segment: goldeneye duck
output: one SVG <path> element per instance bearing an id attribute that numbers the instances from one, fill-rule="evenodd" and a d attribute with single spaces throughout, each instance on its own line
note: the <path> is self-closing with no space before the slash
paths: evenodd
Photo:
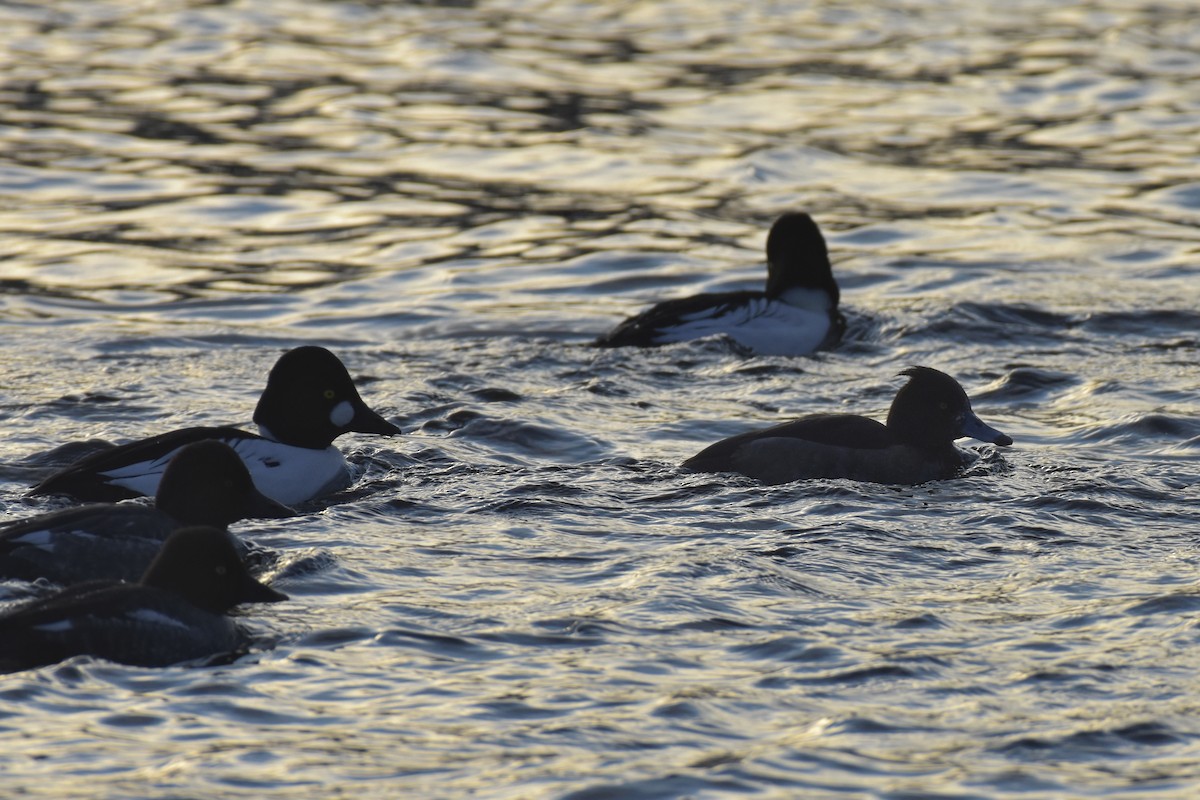
<path id="1" fill-rule="evenodd" d="M 138 580 L 172 532 L 183 527 L 202 525 L 223 529 L 233 522 L 250 517 L 288 517 L 296 512 L 258 492 L 244 463 L 229 446 L 214 439 L 187 444 L 171 459 L 158 486 L 154 508 L 134 503 L 84 505 L 0 525 L 0 577 L 30 580 L 44 579 L 61 585 L 96 579 Z"/>
<path id="2" fill-rule="evenodd" d="M 74 656 L 87 655 L 136 666 L 156 667 L 233 652 L 244 644 L 243 637 L 226 613 L 239 604 L 284 601 L 288 596 L 251 578 L 238 556 L 227 532 L 211 527 L 190 527 L 173 532 L 138 583 L 96 582 L 82 583 L 0 614 L 0 670 L 11 672 L 54 663 Z"/>
<path id="3" fill-rule="evenodd" d="M 841 478 L 878 483 L 911 485 L 955 476 L 965 464 L 963 454 L 952 444 L 957 438 L 970 437 L 1002 447 L 1012 445 L 1013 439 L 981 421 L 973 411 L 968 397 L 960 385 L 946 373 L 916 365 L 900 372 L 910 380 L 899 390 L 892 403 L 885 425 L 863 416 L 847 414 L 816 414 L 761 430 L 747 432 L 717 442 L 683 463 L 683 468 L 704 472 L 737 472 L 770 484 L 817 478 Z"/>
<path id="4" fill-rule="evenodd" d="M 301 346 L 287 352 L 274 364 L 253 416 L 261 436 L 231 427 L 198 427 L 179 430 L 130 443 L 93 454 L 48 477 L 31 490 L 33 494 L 64 494 L 82 501 L 110 502 L 141 495 L 154 495 L 165 466 L 182 446 L 197 441 L 215 439 L 231 446 L 244 462 L 260 492 L 285 505 L 296 505 L 348 485 L 350 475 L 344 456 L 331 442 L 348 431 L 385 435 L 400 434 L 400 429 L 371 410 L 360 397 L 345 366 L 331 351 L 319 346 Z"/>
<path id="5" fill-rule="evenodd" d="M 659 303 L 594 340 L 595 347 L 649 347 L 723 334 L 742 347 L 763 355 L 802 355 L 835 345 L 844 333 L 845 321 L 838 308 L 840 296 L 821 231 L 808 214 L 796 212 L 782 215 L 772 226 L 766 244 L 768 272 L 765 290 L 709 293 Z"/>

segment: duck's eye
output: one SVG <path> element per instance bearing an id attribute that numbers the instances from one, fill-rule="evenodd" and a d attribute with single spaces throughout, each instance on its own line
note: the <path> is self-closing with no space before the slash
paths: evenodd
<path id="1" fill-rule="evenodd" d="M 323 393 L 324 398 L 330 400 L 334 399 L 336 395 L 335 391 L 331 389 L 326 389 Z"/>
<path id="2" fill-rule="evenodd" d="M 227 574 L 227 568 L 222 565 L 218 565 L 215 570 L 216 574 L 223 577 Z"/>
<path id="3" fill-rule="evenodd" d="M 939 403 L 939 406 L 940 410 L 948 410 L 949 406 L 950 405 L 946 402 L 944 401 Z"/>

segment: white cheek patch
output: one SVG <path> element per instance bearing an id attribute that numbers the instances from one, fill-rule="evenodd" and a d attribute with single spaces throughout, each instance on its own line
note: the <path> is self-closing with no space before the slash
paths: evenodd
<path id="1" fill-rule="evenodd" d="M 348 401 L 342 401 L 333 408 L 330 413 L 330 422 L 336 427 L 340 428 L 346 426 L 354 418 L 355 414 L 354 409 Z"/>

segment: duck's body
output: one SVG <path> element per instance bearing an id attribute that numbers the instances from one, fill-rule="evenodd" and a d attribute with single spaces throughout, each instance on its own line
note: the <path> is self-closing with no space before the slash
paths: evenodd
<path id="1" fill-rule="evenodd" d="M 166 538 L 180 526 L 177 522 L 157 509 L 139 505 L 90 504 L 16 522 L 0 531 L 0 578 L 32 581 L 43 579 L 63 586 L 91 580 L 136 580 L 157 554 Z"/>
<path id="2" fill-rule="evenodd" d="M 97 579 L 135 581 L 143 574 L 171 533 L 185 526 L 206 525 L 221 528 L 247 517 L 289 517 L 295 512 L 258 492 L 242 460 L 227 446 L 211 438 L 182 447 L 168 465 L 158 488 L 153 508 L 135 503 L 82 505 L 0 525 L 0 577 L 30 580 L 44 579 L 62 585 Z"/>
<path id="3" fill-rule="evenodd" d="M 343 453 L 332 445 L 321 448 L 299 447 L 232 427 L 195 427 L 179 430 L 137 441 L 96 453 L 49 477 L 34 489 L 35 494 L 64 494 L 78 499 L 108 502 L 155 494 L 167 466 L 183 447 L 196 442 L 214 440 L 231 448 L 243 461 L 259 491 L 280 503 L 295 505 L 345 487 L 351 479 Z"/>
<path id="4" fill-rule="evenodd" d="M 325 348 L 304 346 L 285 353 L 274 366 L 254 414 L 261 436 L 232 427 L 196 427 L 173 431 L 96 453 L 48 477 L 33 489 L 34 494 L 63 494 L 85 501 L 111 502 L 131 497 L 155 494 L 164 469 L 179 449 L 193 442 L 214 439 L 228 445 L 241 457 L 260 491 L 278 502 L 294 506 L 347 485 L 351 477 L 343 454 L 331 444 L 335 438 L 349 431 L 391 435 L 400 430 L 364 404 L 343 364 Z"/>
<path id="5" fill-rule="evenodd" d="M 236 650 L 242 638 L 230 618 L 197 608 L 166 589 L 130 583 L 81 583 L 0 619 L 0 671 L 16 671 L 54 663 L 82 654 L 116 662 L 149 667 L 165 666 Z"/>
<path id="6" fill-rule="evenodd" d="M 793 213 L 782 215 L 773 225 L 767 241 L 768 277 L 765 290 L 712 293 L 665 301 L 625 321 L 593 342 L 599 347 L 650 347 L 722 334 L 744 348 L 763 355 L 803 355 L 838 343 L 846 324 L 838 308 L 840 296 L 820 230 L 807 214 Z"/>
<path id="7" fill-rule="evenodd" d="M 226 532 L 204 526 L 180 529 L 171 535 L 139 583 L 88 582 L 0 614 L 0 671 L 14 671 L 49 664 L 77 655 L 89 655 L 131 665 L 155 667 L 234 651 L 242 642 L 242 636 L 226 613 L 239 603 L 276 602 L 287 596 L 254 580 L 245 569 Z"/>
<path id="8" fill-rule="evenodd" d="M 844 478 L 868 482 L 910 485 L 952 477 L 965 466 L 964 454 L 953 445 L 955 439 L 969 436 L 1004 447 L 1012 444 L 1011 438 L 983 423 L 972 410 L 965 392 L 952 377 L 926 367 L 911 367 L 901 373 L 911 378 L 894 399 L 886 424 L 855 414 L 816 414 L 761 430 L 751 431 L 719 441 L 684 462 L 683 468 L 705 472 L 737 472 L 770 484 L 817 478 Z"/>

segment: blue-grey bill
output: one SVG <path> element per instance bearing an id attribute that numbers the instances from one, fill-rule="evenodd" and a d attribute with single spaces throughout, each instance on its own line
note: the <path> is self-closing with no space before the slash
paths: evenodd
<path id="1" fill-rule="evenodd" d="M 964 415 L 961 430 L 961 435 L 1000 446 L 1010 446 L 1013 442 L 1012 438 L 986 424 L 971 412 Z"/>

